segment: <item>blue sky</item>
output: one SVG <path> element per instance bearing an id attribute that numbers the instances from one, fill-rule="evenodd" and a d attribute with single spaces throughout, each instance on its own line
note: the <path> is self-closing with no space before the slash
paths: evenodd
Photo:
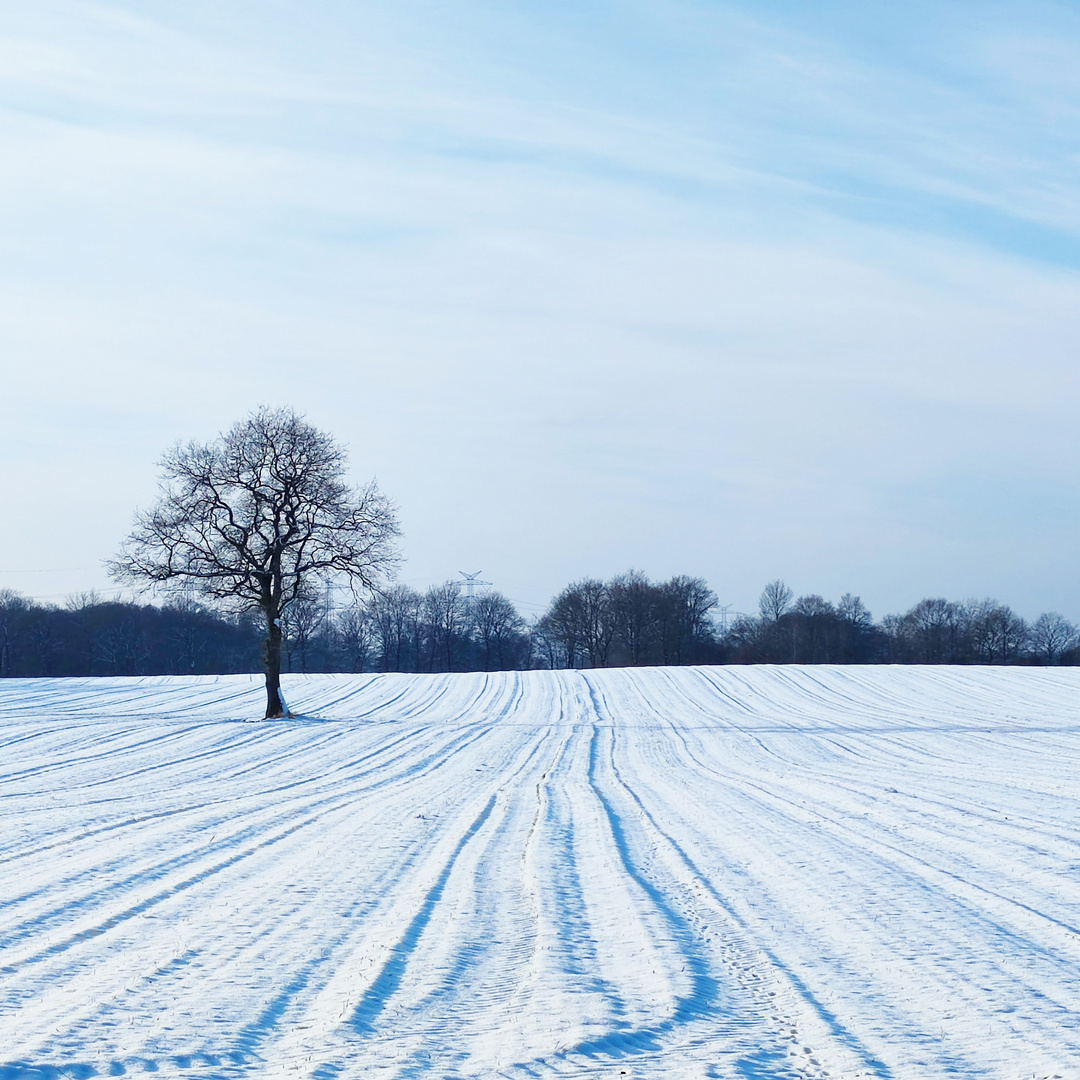
<path id="1" fill-rule="evenodd" d="M 209 438 L 260 403 L 293 405 L 348 444 L 358 481 L 374 475 L 401 506 L 408 582 L 421 585 L 474 569 L 534 611 L 568 580 L 636 567 L 654 576 L 699 573 L 736 609 L 751 609 L 763 582 L 781 575 L 800 593 L 860 592 L 877 616 L 931 595 L 994 595 L 1029 616 L 1054 608 L 1078 619 L 1080 327 L 1080 12 L 1066 4 L 527 3 L 62 3 L 0 4 L 0 349 L 5 369 L 0 456 L 12 519 L 0 538 L 0 585 L 59 600 L 70 590 L 109 586 L 99 563 L 115 551 L 135 508 L 154 499 L 157 456 L 176 439 Z"/>

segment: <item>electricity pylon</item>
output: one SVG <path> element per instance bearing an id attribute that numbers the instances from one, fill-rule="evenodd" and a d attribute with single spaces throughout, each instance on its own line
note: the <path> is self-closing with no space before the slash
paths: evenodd
<path id="1" fill-rule="evenodd" d="M 492 584 L 489 582 L 478 580 L 482 571 L 470 573 L 458 571 L 465 580 L 465 595 L 464 600 L 466 608 L 471 611 L 473 605 L 475 601 L 475 589 L 476 585 L 485 586 Z"/>

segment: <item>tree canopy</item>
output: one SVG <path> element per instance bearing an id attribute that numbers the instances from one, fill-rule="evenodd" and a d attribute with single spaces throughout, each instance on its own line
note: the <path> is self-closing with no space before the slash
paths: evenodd
<path id="1" fill-rule="evenodd" d="M 291 410 L 262 407 L 212 442 L 177 444 L 161 459 L 161 497 L 155 506 L 136 515 L 134 529 L 109 569 L 118 581 L 139 585 L 189 586 L 208 599 L 240 611 L 259 610 L 266 623 L 264 663 L 267 683 L 267 718 L 285 713 L 280 691 L 281 619 L 291 604 L 311 596 L 317 581 L 341 576 L 370 590 L 394 571 L 397 561 L 395 542 L 399 534 L 394 508 L 373 482 L 355 489 L 345 481 L 346 455 L 341 445 Z"/>

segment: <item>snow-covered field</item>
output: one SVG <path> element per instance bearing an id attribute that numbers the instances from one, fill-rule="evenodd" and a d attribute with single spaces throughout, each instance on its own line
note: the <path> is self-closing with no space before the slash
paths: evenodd
<path id="1" fill-rule="evenodd" d="M 1080 670 L 934 668 L 731 668 L 480 674 L 292 677 L 285 689 L 302 720 L 254 723 L 262 698 L 258 679 L 228 678 L 3 681 L 0 685 L 0 1076 L 344 1077 L 967 1078 L 1080 1077 Z"/>

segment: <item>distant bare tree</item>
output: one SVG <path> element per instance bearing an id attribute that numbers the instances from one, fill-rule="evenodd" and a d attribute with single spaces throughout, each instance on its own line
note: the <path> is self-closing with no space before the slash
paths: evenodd
<path id="1" fill-rule="evenodd" d="M 379 666 L 384 671 L 419 671 L 420 653 L 423 638 L 421 612 L 422 598 L 417 591 L 403 584 L 398 584 L 375 595 L 369 607 L 369 612 L 373 623 L 377 646 L 380 655 Z"/>
<path id="2" fill-rule="evenodd" d="M 679 574 L 658 587 L 661 662 L 665 664 L 679 664 L 700 662 L 702 649 L 714 642 L 714 632 L 709 615 L 717 606 L 719 600 L 703 579 Z"/>
<path id="3" fill-rule="evenodd" d="M 1000 654 L 1002 663 L 1018 663 L 1027 650 L 1030 638 L 1030 628 L 1023 618 L 1009 609 L 1007 605 L 1002 605 L 1003 610 L 1001 635 L 1000 636 L 1001 645 Z"/>
<path id="4" fill-rule="evenodd" d="M 555 669 L 570 666 L 566 662 L 560 633 L 550 613 L 546 614 L 535 620 L 530 629 L 533 653 L 539 666 L 543 668 Z"/>
<path id="5" fill-rule="evenodd" d="M 97 628 L 94 640 L 94 660 L 107 674 L 143 674 L 147 672 L 151 652 L 145 632 L 139 625 L 135 617 L 137 610 L 118 603 L 102 605 L 105 609 L 112 609 L 116 616 L 105 625 Z M 93 612 L 98 619 L 104 613 L 99 609 Z"/>
<path id="6" fill-rule="evenodd" d="M 807 663 L 829 663 L 835 661 L 839 643 L 839 628 L 835 610 L 832 604 L 814 593 L 798 598 L 788 616 L 793 645 L 793 661 Z"/>
<path id="7" fill-rule="evenodd" d="M 912 662 L 930 664 L 961 662 L 968 647 L 968 611 L 966 607 L 940 598 L 928 598 L 919 602 L 894 623 L 887 623 L 893 628 L 897 654 L 896 659 Z"/>
<path id="8" fill-rule="evenodd" d="M 398 530 L 393 507 L 372 483 L 356 491 L 345 483 L 345 451 L 328 435 L 319 431 L 291 410 L 260 408 L 211 443 L 177 445 L 162 457 L 161 499 L 151 510 L 137 514 L 133 531 L 109 569 L 117 580 L 136 585 L 192 584 L 203 596 L 239 611 L 258 610 L 265 625 L 264 661 L 267 719 L 285 713 L 280 691 L 283 613 L 317 581 L 340 575 L 371 589 L 395 567 Z"/>
<path id="9" fill-rule="evenodd" d="M 431 587 L 425 592 L 423 600 L 423 616 L 428 639 L 428 670 L 455 671 L 455 659 L 466 627 L 467 613 L 458 582 L 448 581 L 440 585 Z"/>
<path id="10" fill-rule="evenodd" d="M 608 666 L 610 652 L 616 629 L 615 617 L 610 586 L 599 580 L 588 578 L 574 583 L 571 587 L 576 595 L 580 635 L 590 667 L 596 668 Z"/>
<path id="11" fill-rule="evenodd" d="M 1078 641 L 1078 631 L 1074 625 L 1057 612 L 1042 613 L 1031 627 L 1030 638 L 1031 647 L 1043 662 L 1051 666 L 1059 661 L 1062 654 L 1072 648 Z"/>
<path id="12" fill-rule="evenodd" d="M 94 670 L 96 661 L 111 651 L 108 647 L 104 651 L 99 648 L 99 637 L 102 621 L 98 609 L 103 602 L 95 590 L 85 590 L 71 593 L 65 598 L 64 609 L 72 615 L 75 633 L 69 647 L 74 646 L 75 650 L 81 654 L 87 670 Z"/>
<path id="13" fill-rule="evenodd" d="M 609 587 L 611 609 L 614 617 L 616 638 L 631 666 L 638 666 L 654 662 L 660 631 L 660 590 L 640 571 L 630 570 L 613 578 Z"/>
<path id="14" fill-rule="evenodd" d="M 483 670 L 498 670 L 521 662 L 524 643 L 525 623 L 509 599 L 497 590 L 487 589 L 477 595 L 472 603 L 469 615 L 477 645 L 483 657 Z"/>
<path id="15" fill-rule="evenodd" d="M 550 646 L 557 643 L 558 651 L 557 660 L 553 649 L 552 654 L 556 666 L 575 668 L 583 663 L 585 650 L 585 630 L 584 599 L 575 583 L 567 587 L 553 600 L 551 606 L 539 622 L 537 628 L 544 642 Z"/>
<path id="16" fill-rule="evenodd" d="M 872 648 L 873 619 L 871 614 L 859 597 L 848 592 L 842 596 L 836 609 L 841 631 L 841 653 L 840 660 L 845 663 L 857 662 L 867 658 Z"/>
<path id="17" fill-rule="evenodd" d="M 326 619 L 326 609 L 318 597 L 313 592 L 299 595 L 283 609 L 281 616 L 282 645 L 287 658 L 288 670 L 306 673 L 313 641 L 324 627 Z"/>
<path id="18" fill-rule="evenodd" d="M 201 625 L 198 617 L 204 614 L 202 607 L 188 595 L 181 593 L 165 609 L 180 616 L 170 628 L 168 635 L 169 642 L 175 652 L 175 665 L 177 674 L 195 673 L 208 649 L 209 641 L 205 627 Z"/>
<path id="19" fill-rule="evenodd" d="M 2 589 L 0 593 L 0 677 L 8 677 L 11 673 L 14 656 L 29 620 L 32 605 L 23 596 L 9 589 Z"/>
<path id="20" fill-rule="evenodd" d="M 794 597 L 793 591 L 780 579 L 775 579 L 766 585 L 759 598 L 759 610 L 762 619 L 769 623 L 777 623 L 784 614 L 789 610 Z"/>
<path id="21" fill-rule="evenodd" d="M 371 612 L 360 604 L 355 604 L 337 613 L 333 621 L 332 636 L 335 647 L 348 665 L 348 670 L 355 672 L 363 672 L 367 670 L 376 636 L 375 621 Z"/>
<path id="22" fill-rule="evenodd" d="M 1008 606 L 991 599 L 969 602 L 970 617 L 969 622 L 969 631 L 976 661 L 987 664 L 1015 662 L 1027 641 L 1028 629 L 1025 621 L 1014 613 Z"/>
<path id="23" fill-rule="evenodd" d="M 873 625 L 872 615 L 862 602 L 861 598 L 850 593 L 843 594 L 836 608 L 839 617 L 852 626 L 864 630 L 868 629 Z"/>

